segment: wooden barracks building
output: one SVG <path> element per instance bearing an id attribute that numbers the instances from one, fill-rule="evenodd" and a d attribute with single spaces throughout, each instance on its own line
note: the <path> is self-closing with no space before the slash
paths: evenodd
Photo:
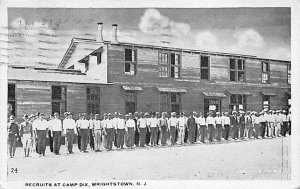
<path id="1" fill-rule="evenodd" d="M 117 25 L 113 25 L 113 41 L 104 41 L 102 35 L 103 24 L 99 22 L 97 40 L 89 39 L 73 38 L 69 47 L 57 68 L 10 66 L 8 70 L 8 102 L 11 106 L 12 113 L 19 117 L 30 113 L 42 112 L 48 115 L 54 112 L 58 112 L 62 115 L 66 110 L 76 114 L 85 112 L 90 113 L 120 112 L 124 113 L 133 112 L 160 112 L 165 111 L 169 112 L 194 111 L 207 112 L 210 108 L 214 108 L 218 111 L 245 110 L 260 111 L 264 108 L 276 109 L 289 108 L 291 95 L 291 61 L 266 59 L 245 55 L 214 52 L 130 43 L 118 42 L 117 37 Z"/>

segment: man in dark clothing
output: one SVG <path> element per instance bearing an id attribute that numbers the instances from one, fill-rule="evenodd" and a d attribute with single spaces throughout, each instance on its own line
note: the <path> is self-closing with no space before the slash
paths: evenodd
<path id="1" fill-rule="evenodd" d="M 140 113 L 136 112 L 134 114 L 134 119 L 133 119 L 135 122 L 135 131 L 134 142 L 135 146 L 139 146 L 139 134 L 137 122 L 139 118 L 139 114 Z"/>
<path id="2" fill-rule="evenodd" d="M 240 138 L 243 139 L 245 138 L 244 134 L 245 128 L 245 112 L 242 110 L 240 110 L 239 122 L 240 134 Z"/>
<path id="3" fill-rule="evenodd" d="M 16 145 L 17 139 L 19 135 L 19 129 L 18 125 L 14 122 L 14 116 L 10 116 L 8 126 L 8 144 L 9 148 L 10 158 L 13 158 L 15 154 L 16 149 Z"/>
<path id="4" fill-rule="evenodd" d="M 232 111 L 233 116 L 231 117 L 231 121 L 230 121 L 233 128 L 233 135 L 232 139 L 236 140 L 237 139 L 238 139 L 239 132 L 238 123 L 238 118 L 236 114 L 236 111 Z"/>
<path id="5" fill-rule="evenodd" d="M 194 113 L 191 113 L 190 116 L 187 121 L 187 125 L 189 136 L 189 142 L 192 144 L 194 144 L 195 138 L 196 125 L 196 121 L 194 116 L 196 116 L 196 115 L 195 111 Z"/>

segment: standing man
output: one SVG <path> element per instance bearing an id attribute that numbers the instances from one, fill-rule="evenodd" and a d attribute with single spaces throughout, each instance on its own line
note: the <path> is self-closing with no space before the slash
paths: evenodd
<path id="1" fill-rule="evenodd" d="M 117 147 L 117 127 L 119 116 L 118 117 L 118 112 L 115 112 L 114 117 L 112 120 L 113 122 L 114 131 L 113 138 L 113 142 L 115 147 Z"/>
<path id="2" fill-rule="evenodd" d="M 133 119 L 135 122 L 135 130 L 134 139 L 134 143 L 136 147 L 139 146 L 139 134 L 138 127 L 137 123 L 139 118 L 139 113 L 137 112 L 134 113 L 134 118 Z"/>
<path id="3" fill-rule="evenodd" d="M 55 155 L 59 155 L 59 152 L 61 144 L 62 127 L 62 122 L 59 118 L 59 114 L 56 112 L 52 115 L 54 115 L 54 118 L 49 121 L 48 120 L 49 129 L 53 137 L 54 148 L 53 150 Z"/>
<path id="4" fill-rule="evenodd" d="M 16 149 L 16 145 L 17 139 L 19 135 L 19 128 L 17 124 L 15 123 L 14 119 L 15 119 L 13 115 L 11 115 L 9 119 L 8 128 L 8 144 L 9 148 L 10 158 L 13 158 L 15 154 Z"/>
<path id="5" fill-rule="evenodd" d="M 213 118 L 212 113 L 210 110 L 208 117 L 206 118 L 206 122 L 208 129 L 208 136 L 209 142 L 213 142 L 214 141 L 213 136 L 214 138 L 214 131 L 216 127 L 216 121 L 214 117 Z"/>
<path id="6" fill-rule="evenodd" d="M 47 127 L 49 128 L 47 132 L 47 133 L 49 141 L 50 152 L 53 153 L 53 136 L 51 131 L 49 127 L 49 126 Z M 49 120 L 50 122 L 53 118 L 54 119 L 53 115 L 49 115 L 49 118 L 48 123 L 49 125 Z"/>
<path id="7" fill-rule="evenodd" d="M 167 112 L 166 114 L 166 112 L 162 112 L 162 116 L 159 121 L 159 125 L 161 132 L 161 144 L 162 146 L 166 146 L 168 127 L 168 119 L 166 117 Z"/>
<path id="8" fill-rule="evenodd" d="M 288 132 L 290 136 L 291 134 L 291 110 L 289 110 L 289 112 L 287 116 L 288 124 Z"/>
<path id="9" fill-rule="evenodd" d="M 246 112 L 245 121 L 245 126 L 244 135 L 245 139 L 248 139 L 246 140 L 250 139 L 252 131 L 251 133 L 250 134 L 250 129 L 252 130 L 252 122 L 251 118 L 250 111 L 248 111 Z"/>
<path id="10" fill-rule="evenodd" d="M 150 119 L 149 114 L 147 111 L 145 114 L 146 124 L 147 128 L 146 126 L 146 135 L 145 142 L 147 146 L 149 146 L 151 137 L 150 126 L 151 122 L 150 124 Z"/>
<path id="11" fill-rule="evenodd" d="M 31 153 L 32 153 L 36 152 L 37 154 L 37 150 L 36 149 L 37 147 L 35 135 L 35 129 L 32 127 L 32 134 L 31 143 L 32 141 L 31 145 L 32 143 L 31 149 Z M 36 118 L 37 117 L 33 114 L 32 113 L 29 117 L 29 122 L 31 125 L 32 126 L 33 122 Z"/>
<path id="12" fill-rule="evenodd" d="M 103 148 L 108 149 L 107 142 L 107 135 L 105 127 L 106 127 L 107 114 L 105 112 L 103 115 L 103 120 L 101 122 L 102 136 L 102 142 Z"/>
<path id="13" fill-rule="evenodd" d="M 266 137 L 267 130 L 266 132 L 267 127 L 266 129 L 267 125 L 267 115 L 265 111 L 263 110 L 264 111 L 260 112 L 260 118 L 259 118 L 262 131 L 261 135 L 263 139 L 264 138 Z"/>
<path id="14" fill-rule="evenodd" d="M 101 150 L 100 151 L 101 145 L 101 139 L 102 133 L 101 129 L 102 131 L 101 122 L 99 116 L 99 114 L 95 114 L 95 118 L 91 125 L 89 126 L 92 126 L 91 129 L 93 133 L 93 137 L 95 137 L 95 152 L 100 152 Z"/>
<path id="15" fill-rule="evenodd" d="M 138 123 L 139 136 L 140 142 L 139 146 L 141 147 L 145 147 L 146 133 L 146 126 L 147 128 L 146 118 L 143 118 L 145 117 L 141 115 L 140 119 L 139 117 L 137 124 Z M 144 114 L 147 115 L 147 113 Z"/>
<path id="16" fill-rule="evenodd" d="M 224 130 L 224 137 L 225 141 L 228 141 L 229 136 L 230 126 L 231 125 L 230 122 L 230 118 L 227 111 L 226 113 L 225 111 L 224 115 L 225 115 L 223 118 L 222 122 Z"/>
<path id="17" fill-rule="evenodd" d="M 217 141 L 221 141 L 222 131 L 223 127 L 222 123 L 222 119 L 220 115 L 220 112 L 216 112 L 215 123 L 216 121 L 216 128 L 217 134 L 216 139 Z"/>
<path id="18" fill-rule="evenodd" d="M 48 125 L 47 120 L 44 119 L 44 115 L 43 113 L 39 113 L 39 119 L 35 120 L 33 123 L 33 128 L 35 128 L 37 136 L 38 144 L 38 152 L 41 157 L 41 155 L 45 156 L 46 142 L 46 137 L 48 129 Z"/>
<path id="19" fill-rule="evenodd" d="M 197 124 L 196 126 L 196 112 L 192 112 L 191 111 L 190 116 L 187 120 L 188 135 L 189 141 L 190 144 L 194 144 L 195 140 L 196 128 Z"/>
<path id="20" fill-rule="evenodd" d="M 233 129 L 233 135 L 232 139 L 237 140 L 239 136 L 238 137 L 239 133 L 239 124 L 238 120 L 237 113 L 234 109 L 232 112 L 232 114 L 233 114 L 231 118 L 231 122 Z"/>
<path id="21" fill-rule="evenodd" d="M 282 123 L 283 126 L 282 127 L 282 136 L 286 137 L 286 133 L 288 130 L 288 116 L 286 114 L 286 110 L 282 110 L 282 112 L 281 117 L 283 125 Z"/>
<path id="22" fill-rule="evenodd" d="M 151 145 L 152 147 L 156 145 L 157 144 L 157 140 L 158 126 L 159 125 L 157 115 L 153 113 L 152 116 L 152 118 L 149 118 L 150 124 L 151 140 Z"/>
<path id="23" fill-rule="evenodd" d="M 280 134 L 280 130 L 282 123 L 282 122 L 280 114 L 280 110 L 276 110 L 275 121 L 275 133 L 276 137 L 280 137 L 281 135 Z"/>
<path id="24" fill-rule="evenodd" d="M 256 112 L 253 113 L 255 114 L 251 116 L 252 120 L 253 128 L 254 126 L 253 130 L 255 130 L 255 135 L 254 137 L 258 139 L 261 139 L 261 133 L 262 131 L 260 123 L 260 117 L 258 113 Z"/>
<path id="25" fill-rule="evenodd" d="M 87 147 L 89 140 L 89 122 L 86 118 L 86 114 L 84 113 L 82 113 L 82 120 L 81 120 L 79 125 L 81 136 L 81 150 L 85 153 L 89 152 L 87 151 Z"/>
<path id="26" fill-rule="evenodd" d="M 136 129 L 135 121 L 132 119 L 133 117 L 131 113 L 130 113 L 124 117 L 126 117 L 126 127 L 124 127 L 128 129 L 127 130 L 126 132 L 128 133 L 128 144 L 129 148 L 133 149 L 134 143 L 135 128 Z"/>
<path id="27" fill-rule="evenodd" d="M 89 122 L 89 142 L 90 148 L 93 152 L 94 148 L 94 139 L 93 126 L 95 118 L 93 113 L 90 113 Z"/>
<path id="28" fill-rule="evenodd" d="M 20 130 L 19 132 L 21 139 L 24 151 L 25 157 L 29 157 L 29 154 L 31 149 L 33 137 L 33 132 L 32 125 L 29 121 L 29 119 L 27 114 L 26 113 L 23 117 L 24 120 L 25 121 L 20 124 Z"/>
<path id="29" fill-rule="evenodd" d="M 168 126 L 169 124 L 170 135 L 171 145 L 175 145 L 176 139 L 175 141 L 176 130 L 178 126 L 178 121 L 176 117 L 176 113 L 174 112 L 171 113 L 171 119 L 170 117 L 169 122 Z"/>
<path id="30" fill-rule="evenodd" d="M 68 149 L 69 154 L 73 154 L 73 142 L 76 134 L 78 134 L 77 131 L 77 124 L 73 118 L 72 120 L 72 114 L 70 113 L 65 114 L 66 118 L 63 121 L 63 132 L 66 137 L 66 145 Z"/>
<path id="31" fill-rule="evenodd" d="M 178 119 L 178 127 L 179 125 L 178 129 L 179 127 L 178 131 L 179 135 L 178 133 L 178 144 L 181 144 L 181 146 L 184 142 L 184 137 L 186 124 L 186 120 L 183 114 L 184 113 L 180 113 L 180 117 Z"/>
<path id="32" fill-rule="evenodd" d="M 105 128 L 107 136 L 106 138 L 107 140 L 107 145 L 108 151 L 111 151 L 112 149 L 113 141 L 114 129 L 113 124 L 113 120 L 111 118 L 111 113 L 108 113 L 107 116 L 107 118 L 105 122 Z"/>
<path id="33" fill-rule="evenodd" d="M 82 151 L 81 146 L 81 136 L 80 127 L 82 120 L 82 114 L 79 113 L 78 116 L 78 120 L 76 122 L 76 129 L 78 134 L 77 137 L 78 148 L 81 152 Z M 68 112 L 65 112 L 65 119 L 68 119 Z"/>
<path id="34" fill-rule="evenodd" d="M 205 143 L 206 131 L 207 128 L 206 123 L 206 119 L 203 115 L 201 111 L 198 119 L 198 125 L 200 134 L 199 135 L 199 139 L 200 143 Z"/>
<path id="35" fill-rule="evenodd" d="M 240 110 L 239 113 L 240 113 L 239 120 L 240 135 L 240 139 L 245 139 L 245 134 L 244 136 L 245 128 L 245 112 L 242 110 Z"/>
<path id="36" fill-rule="evenodd" d="M 119 117 L 117 121 L 117 148 L 120 149 L 124 149 L 124 145 L 125 129 L 125 121 L 122 117 L 122 115 L 123 114 L 119 113 Z"/>
<path id="37" fill-rule="evenodd" d="M 268 123 L 270 131 L 269 133 L 269 137 L 274 138 L 275 136 L 275 123 L 276 119 L 275 118 L 275 114 L 273 113 L 276 113 L 272 110 L 269 110 Z"/>

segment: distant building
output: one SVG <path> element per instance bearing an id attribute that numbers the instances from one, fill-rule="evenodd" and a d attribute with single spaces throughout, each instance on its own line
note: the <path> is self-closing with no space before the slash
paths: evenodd
<path id="1" fill-rule="evenodd" d="M 151 112 L 161 111 L 173 112 L 189 111 L 206 112 L 213 108 L 217 111 L 248 110 L 260 111 L 264 108 L 276 109 L 289 108 L 291 95 L 290 91 L 291 61 L 265 59 L 254 56 L 187 49 L 120 42 L 117 38 L 117 25 L 113 25 L 113 41 L 104 41 L 102 35 L 102 23 L 98 23 L 98 39 L 87 39 L 73 38 L 70 45 L 58 67 L 53 69 L 15 66 L 11 65 L 8 70 L 8 101 L 11 105 L 12 113 L 21 116 L 26 113 L 30 114 L 38 111 L 48 114 L 58 112 L 62 115 L 66 110 L 76 114 L 84 112 L 91 113 L 120 112 L 124 113 L 133 112 Z"/>

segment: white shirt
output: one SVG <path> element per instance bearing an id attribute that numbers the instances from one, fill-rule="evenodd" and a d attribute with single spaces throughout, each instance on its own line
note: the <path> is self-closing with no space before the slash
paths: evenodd
<path id="1" fill-rule="evenodd" d="M 53 119 L 48 121 L 49 128 L 52 132 L 55 131 L 61 131 L 62 129 L 62 121 L 59 119 Z"/>
<path id="2" fill-rule="evenodd" d="M 181 128 L 182 127 L 186 126 L 186 121 L 185 117 L 179 117 L 178 120 L 178 124 Z"/>
<path id="3" fill-rule="evenodd" d="M 228 116 L 224 116 L 223 119 L 223 126 L 226 125 L 230 125 L 230 117 Z"/>
<path id="4" fill-rule="evenodd" d="M 206 125 L 206 121 L 205 117 L 201 117 L 201 115 L 196 121 L 197 124 L 202 125 L 200 126 Z"/>
<path id="5" fill-rule="evenodd" d="M 120 118 L 114 117 L 112 120 L 112 124 L 115 129 L 117 128 L 118 124 L 118 119 Z"/>
<path id="6" fill-rule="evenodd" d="M 109 128 L 108 129 L 114 128 L 113 125 L 113 120 L 111 119 L 106 119 L 105 124 L 105 128 Z"/>
<path id="7" fill-rule="evenodd" d="M 92 124 L 92 128 L 95 130 L 100 130 L 101 128 L 101 121 L 99 120 L 94 120 Z"/>
<path id="8" fill-rule="evenodd" d="M 63 122 L 63 126 L 64 134 L 66 134 L 66 130 L 69 129 L 74 129 L 74 133 L 77 134 L 76 125 L 75 120 L 71 119 L 64 119 Z"/>
<path id="9" fill-rule="evenodd" d="M 275 115 L 273 114 L 269 114 L 268 118 L 268 122 L 272 122 L 275 123 Z"/>
<path id="10" fill-rule="evenodd" d="M 149 126 L 151 125 L 151 120 L 150 122 L 151 118 L 145 118 L 146 120 L 146 125 Z"/>
<path id="11" fill-rule="evenodd" d="M 210 116 L 209 115 L 206 119 L 206 123 L 207 125 L 212 124 L 215 126 L 215 118 Z"/>
<path id="12" fill-rule="evenodd" d="M 257 124 L 261 123 L 260 122 L 260 117 L 258 116 L 253 115 L 251 116 L 252 120 L 252 123 Z"/>
<path id="13" fill-rule="evenodd" d="M 125 129 L 125 120 L 121 118 L 120 117 L 117 121 L 117 129 Z"/>
<path id="14" fill-rule="evenodd" d="M 137 123 L 139 124 L 137 125 L 141 128 L 146 128 L 146 118 L 139 118 Z"/>
<path id="15" fill-rule="evenodd" d="M 103 119 L 101 122 L 101 128 L 105 128 L 106 127 L 106 123 L 107 119 Z"/>
<path id="16" fill-rule="evenodd" d="M 159 120 L 158 119 L 154 117 L 155 118 L 150 118 L 150 127 L 157 127 L 159 124 Z"/>
<path id="17" fill-rule="evenodd" d="M 89 120 L 85 119 L 84 119 L 80 120 L 80 121 L 78 125 L 79 128 L 82 129 L 88 129 L 90 124 Z"/>
<path id="18" fill-rule="evenodd" d="M 174 117 L 171 117 L 169 120 L 169 126 L 177 126 L 178 122 L 178 119 Z"/>
<path id="19" fill-rule="evenodd" d="M 216 124 L 222 124 L 222 117 L 217 117 L 219 116 L 215 117 L 215 120 Z"/>
<path id="20" fill-rule="evenodd" d="M 48 129 L 48 124 L 47 120 L 43 119 L 45 120 L 35 119 L 37 120 L 33 121 L 32 128 L 33 126 L 33 129 L 41 130 L 45 130 Z"/>
<path id="21" fill-rule="evenodd" d="M 287 122 L 288 120 L 286 115 L 281 113 L 280 116 L 281 116 L 281 120 L 284 122 Z"/>
<path id="22" fill-rule="evenodd" d="M 132 119 L 130 119 L 126 121 L 126 127 L 131 128 L 135 128 L 135 121 Z"/>

